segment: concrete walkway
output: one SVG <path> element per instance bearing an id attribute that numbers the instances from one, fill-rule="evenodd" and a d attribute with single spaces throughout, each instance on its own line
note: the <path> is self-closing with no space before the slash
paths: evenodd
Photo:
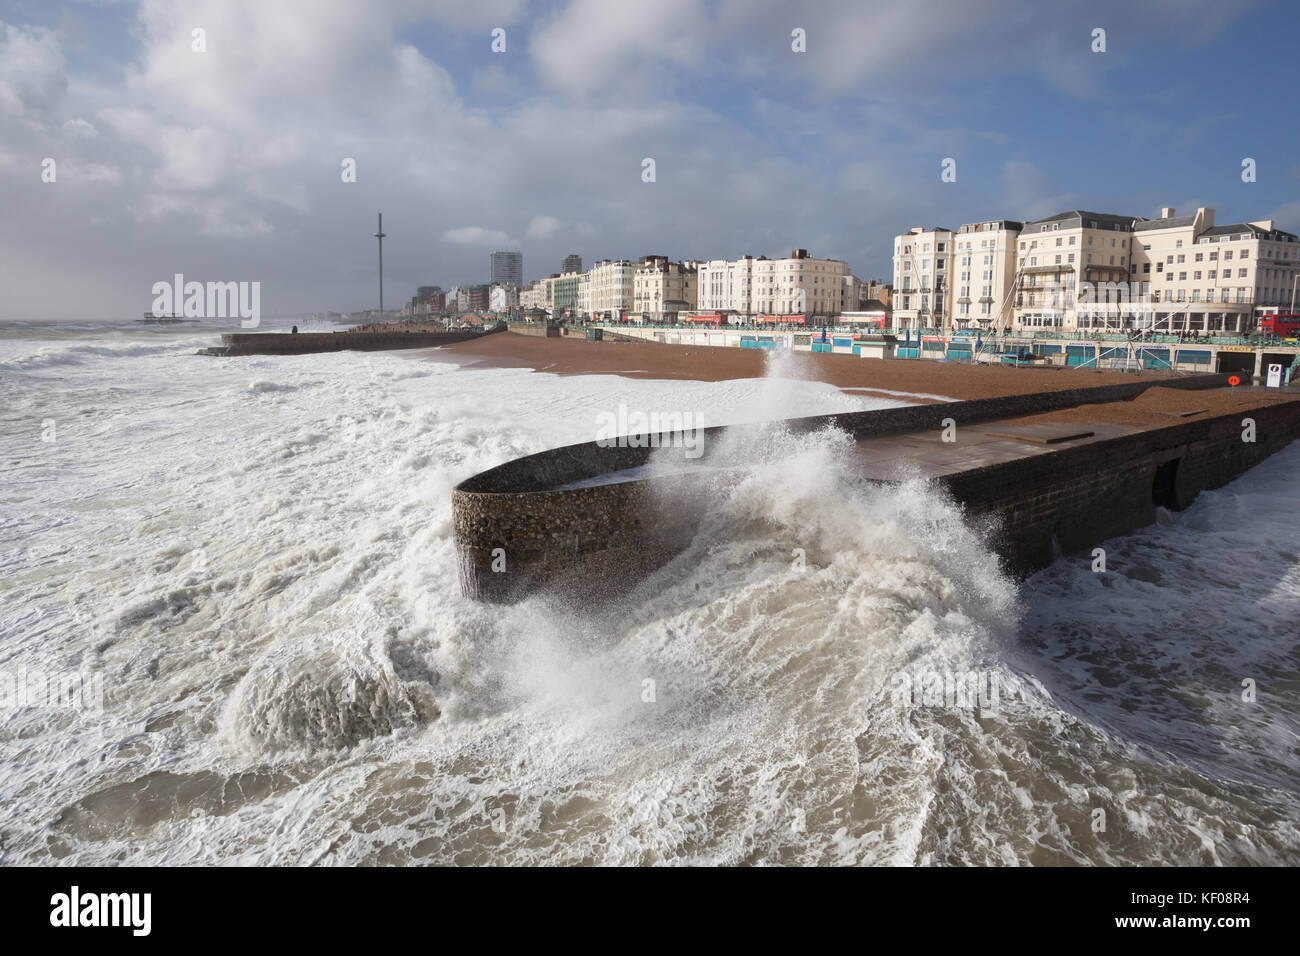
<path id="1" fill-rule="evenodd" d="M 1081 424 L 1075 423 L 1016 424 L 1015 418 L 956 426 L 951 441 L 944 441 L 942 430 L 863 438 L 858 441 L 855 457 L 861 472 L 867 479 L 896 480 L 906 477 L 932 478 L 1029 457 L 1142 431 L 1140 427 L 1110 423 Z"/>

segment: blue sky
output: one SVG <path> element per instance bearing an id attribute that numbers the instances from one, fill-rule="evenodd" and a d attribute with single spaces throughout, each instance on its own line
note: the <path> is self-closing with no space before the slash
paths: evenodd
<path id="1" fill-rule="evenodd" d="M 387 301 L 398 302 L 419 284 L 485 281 L 493 248 L 520 249 L 527 279 L 557 271 L 561 257 L 782 255 L 795 246 L 847 261 L 859 276 L 889 278 L 891 237 L 915 224 L 955 226 L 982 218 L 1031 218 L 1074 207 L 1154 217 L 1160 206 L 1215 206 L 1218 222 L 1275 217 L 1283 229 L 1300 230 L 1300 162 L 1294 48 L 1300 4 L 1155 0 L 1072 4 L 916 0 L 906 3 L 661 0 L 657 3 L 400 0 L 146 0 L 136 3 L 9 0 L 0 7 L 0 250 L 8 266 L 0 318 L 130 316 L 149 308 L 151 284 L 178 271 L 198 280 L 260 281 L 267 314 L 373 306 L 374 214 L 385 212 Z M 344 157 L 357 159 L 357 183 L 340 181 Z M 1256 183 L 1241 182 L 1242 158 L 1257 161 Z M 957 182 L 941 182 L 940 163 L 957 160 Z M 794 28 L 806 30 L 807 53 L 790 50 Z M 45 158 L 57 160 L 57 182 L 40 181 Z M 641 182 L 643 158 L 656 160 L 656 182 Z M 506 52 L 489 49 L 495 27 L 506 30 Z M 194 27 L 205 29 L 206 52 L 191 50 Z M 1106 30 L 1106 52 L 1091 51 L 1097 27 Z"/>

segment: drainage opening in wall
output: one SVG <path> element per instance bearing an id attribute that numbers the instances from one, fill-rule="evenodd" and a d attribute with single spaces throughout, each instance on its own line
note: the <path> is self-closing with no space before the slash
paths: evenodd
<path id="1" fill-rule="evenodd" d="M 1152 490 L 1152 503 L 1154 507 L 1162 507 L 1172 511 L 1179 509 L 1176 491 L 1176 481 L 1177 469 L 1180 459 L 1175 458 L 1157 466 L 1154 474 Z"/>

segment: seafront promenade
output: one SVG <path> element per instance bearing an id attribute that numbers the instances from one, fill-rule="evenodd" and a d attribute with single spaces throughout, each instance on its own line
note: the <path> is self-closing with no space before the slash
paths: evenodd
<path id="1" fill-rule="evenodd" d="M 603 338 L 652 341 L 666 344 L 792 350 L 882 358 L 963 361 L 999 361 L 998 355 L 1022 351 L 1040 364 L 1123 370 L 1171 370 L 1187 372 L 1212 372 L 1264 378 L 1270 365 L 1281 365 L 1285 371 L 1300 362 L 1300 341 L 1263 342 L 1257 337 L 1231 336 L 1150 335 L 1130 338 L 1119 334 L 1098 332 L 1071 337 L 1056 333 L 981 335 L 965 331 L 949 332 L 914 330 L 787 329 L 755 327 L 646 326 L 607 324 L 597 326 Z"/>

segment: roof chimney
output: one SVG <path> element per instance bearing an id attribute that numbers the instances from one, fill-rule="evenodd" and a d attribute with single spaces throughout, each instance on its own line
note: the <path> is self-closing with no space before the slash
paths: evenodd
<path id="1" fill-rule="evenodd" d="M 1173 218 L 1175 215 L 1175 207 L 1161 207 L 1161 211 L 1160 218 L 1165 219 Z"/>

